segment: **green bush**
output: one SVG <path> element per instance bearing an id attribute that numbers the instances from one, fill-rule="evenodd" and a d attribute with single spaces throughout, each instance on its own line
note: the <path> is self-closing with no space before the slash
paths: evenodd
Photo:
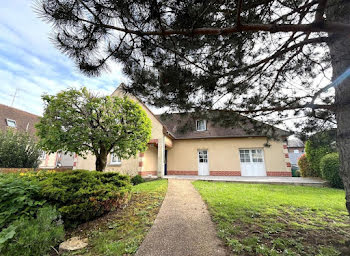
<path id="1" fill-rule="evenodd" d="M 343 183 L 339 174 L 340 163 L 339 158 L 339 154 L 337 153 L 332 153 L 325 155 L 321 160 L 320 165 L 322 176 L 325 179 L 329 182 L 332 187 L 339 188 L 343 188 Z"/>
<path id="2" fill-rule="evenodd" d="M 314 171 L 312 169 L 308 160 L 308 159 L 304 153 L 299 159 L 298 161 L 298 165 L 300 169 L 300 175 L 303 177 L 315 177 L 316 175 Z"/>
<path id="3" fill-rule="evenodd" d="M 64 238 L 64 229 L 62 223 L 59 219 L 57 211 L 52 206 L 46 206 L 38 210 L 37 216 L 34 218 L 26 218 L 22 217 L 15 221 L 8 227 L 4 229 L 0 232 L 0 254 L 4 256 L 23 256 L 46 255 L 51 250 L 51 246 L 54 247 Z"/>
<path id="4" fill-rule="evenodd" d="M 44 200 L 40 199 L 40 186 L 38 181 L 19 178 L 22 176 L 15 174 L 4 174 L 0 176 L 0 230 L 8 226 L 12 222 L 17 219 L 23 217 L 31 217 L 35 215 L 38 209 L 38 208 L 42 207 L 45 202 Z"/>
<path id="5" fill-rule="evenodd" d="M 40 162 L 39 157 L 41 153 L 41 150 L 36 143 L 34 138 L 27 133 L 16 132 L 11 129 L 6 131 L 0 131 L 0 168 L 37 168 Z"/>
<path id="6" fill-rule="evenodd" d="M 58 210 L 61 214 L 65 224 L 69 226 L 87 221 L 95 218 L 103 214 L 116 208 L 124 203 L 128 200 L 129 194 L 131 188 L 130 177 L 110 172 L 105 173 L 94 171 L 76 170 L 74 171 L 39 174 L 37 177 L 40 181 L 42 197 L 50 203 L 56 206 Z"/>
<path id="7" fill-rule="evenodd" d="M 330 131 L 325 131 L 318 133 L 314 135 L 308 139 L 305 145 L 305 150 L 310 166 L 313 171 L 313 175 L 311 176 L 318 177 L 322 177 L 320 166 L 320 164 L 321 158 L 327 154 L 331 153 L 336 152 L 335 142 L 336 132 L 335 130 L 328 130 Z"/>
<path id="8" fill-rule="evenodd" d="M 137 175 L 133 177 L 132 176 L 131 181 L 133 185 L 137 185 L 143 183 L 145 180 L 139 175 Z"/>

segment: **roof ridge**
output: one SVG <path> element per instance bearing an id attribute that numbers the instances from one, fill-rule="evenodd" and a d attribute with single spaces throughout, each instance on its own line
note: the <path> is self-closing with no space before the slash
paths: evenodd
<path id="1" fill-rule="evenodd" d="M 3 104 L 0 103 L 0 106 L 3 106 L 8 108 L 13 109 L 17 111 L 24 112 L 24 113 L 32 115 L 36 117 L 41 117 L 41 116 L 31 113 L 27 111 L 22 110 L 14 107 Z"/>

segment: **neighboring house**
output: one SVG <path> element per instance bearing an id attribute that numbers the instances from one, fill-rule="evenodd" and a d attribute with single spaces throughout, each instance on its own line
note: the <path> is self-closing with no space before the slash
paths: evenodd
<path id="1" fill-rule="evenodd" d="M 128 175 L 155 176 L 162 177 L 166 175 L 201 175 L 224 176 L 292 176 L 290 163 L 287 148 L 286 139 L 290 134 L 277 128 L 281 141 L 269 140 L 270 147 L 265 147 L 268 138 L 258 132 L 248 133 L 240 127 L 218 127 L 211 122 L 204 119 L 198 120 L 194 119 L 192 114 L 169 114 L 168 118 L 162 120 L 159 115 L 154 115 L 145 105 L 132 95 L 127 95 L 131 99 L 139 103 L 146 112 L 152 123 L 152 134 L 146 151 L 130 159 L 121 159 L 115 155 L 109 155 L 106 171 L 117 171 Z M 95 169 L 95 158 L 92 154 L 85 159 L 78 157 L 75 169 Z M 121 86 L 111 96 L 126 96 Z M 187 130 L 181 131 L 184 125 L 188 126 Z"/>
<path id="2" fill-rule="evenodd" d="M 298 159 L 304 154 L 305 150 L 305 146 L 303 142 L 300 139 L 293 136 L 290 136 L 287 140 L 287 144 L 288 152 L 290 160 L 292 166 L 294 166 L 298 167 Z"/>
<path id="3" fill-rule="evenodd" d="M 0 104 L 0 130 L 5 131 L 3 130 L 10 129 L 15 129 L 21 132 L 28 132 L 31 136 L 36 136 L 35 124 L 39 122 L 40 116 L 35 115 L 25 111 L 20 110 L 15 108 Z M 43 151 L 40 157 L 41 162 L 38 168 L 43 168 L 48 169 L 55 168 L 58 166 L 69 168 L 73 167 L 74 157 L 67 154 L 62 154 L 61 152 L 57 152 L 53 154 L 48 154 Z"/>

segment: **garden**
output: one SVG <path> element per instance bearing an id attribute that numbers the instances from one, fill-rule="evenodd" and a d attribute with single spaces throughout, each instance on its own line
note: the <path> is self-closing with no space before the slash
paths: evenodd
<path id="1" fill-rule="evenodd" d="M 92 229 L 90 222 L 106 228 L 111 232 L 103 233 L 93 233 L 89 239 L 89 244 L 97 245 L 85 252 L 96 250 L 97 252 L 89 255 L 110 255 L 107 251 L 112 250 L 115 255 L 122 255 L 131 251 L 136 251 L 148 229 L 152 225 L 166 191 L 166 181 L 148 182 L 134 187 L 129 176 L 116 173 L 79 170 L 65 172 L 45 171 L 0 175 L 0 228 L 0 255 L 25 255 L 55 255 L 61 242 L 74 234 L 88 236 L 82 230 Z M 131 179 L 136 183 L 141 182 L 140 177 Z M 124 239 L 126 241 L 121 245 L 116 242 Z M 108 248 L 114 245 L 118 248 Z M 86 225 L 83 229 L 81 224 Z"/>

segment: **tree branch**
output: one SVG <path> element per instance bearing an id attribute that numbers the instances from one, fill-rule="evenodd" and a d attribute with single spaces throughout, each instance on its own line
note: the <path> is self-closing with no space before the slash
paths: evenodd
<path id="1" fill-rule="evenodd" d="M 85 22 L 106 28 L 126 33 L 135 34 L 140 36 L 145 35 L 157 35 L 161 36 L 180 35 L 192 36 L 199 35 L 227 35 L 240 32 L 255 32 L 264 31 L 273 33 L 282 32 L 332 32 L 332 33 L 336 32 L 342 34 L 350 34 L 350 24 L 341 23 L 337 22 L 326 22 L 321 26 L 313 23 L 309 24 L 241 24 L 239 27 L 237 26 L 222 28 L 213 27 L 189 29 L 173 29 L 148 31 L 136 30 L 129 29 L 115 26 L 107 24 L 101 24 L 88 20 L 81 18 L 77 18 L 81 21 Z"/>

